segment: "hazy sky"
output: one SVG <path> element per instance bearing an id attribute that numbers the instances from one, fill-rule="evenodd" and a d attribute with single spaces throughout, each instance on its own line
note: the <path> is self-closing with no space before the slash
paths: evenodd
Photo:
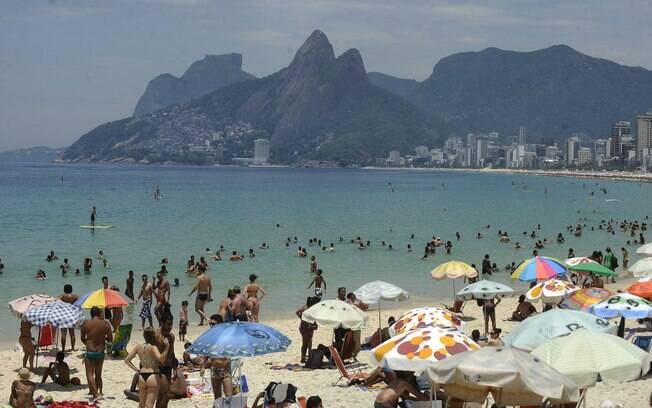
<path id="1" fill-rule="evenodd" d="M 532 50 L 556 44 L 567 44 L 587 54 L 611 59 L 624 64 L 652 68 L 652 1 L 553 0 L 543 1 L 487 1 L 278 0 L 0 0 L 0 150 L 36 145 L 65 146 L 101 123 L 130 115 L 150 79 L 165 71 L 179 76 L 191 63 L 207 54 L 238 52 L 244 55 L 244 70 L 258 76 L 267 75 L 286 65 L 306 37 L 316 28 L 323 30 L 334 45 L 337 55 L 354 46 L 361 51 L 367 70 L 423 80 L 439 59 L 455 52 L 480 50 L 490 46 L 518 50 Z"/>

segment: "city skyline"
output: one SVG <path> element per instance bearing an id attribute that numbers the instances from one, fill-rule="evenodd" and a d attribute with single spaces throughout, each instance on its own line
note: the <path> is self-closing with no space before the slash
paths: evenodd
<path id="1" fill-rule="evenodd" d="M 368 70 L 421 80 L 429 75 L 435 63 L 443 57 L 458 52 L 479 50 L 489 47 L 525 51 L 540 49 L 555 44 L 567 44 L 584 53 L 635 66 L 652 67 L 652 56 L 640 51 L 640 41 L 652 34 L 648 22 L 651 12 L 649 2 L 641 1 L 613 4 L 599 4 L 584 2 L 527 5 L 511 1 L 501 1 L 491 8 L 479 2 L 462 4 L 447 1 L 419 2 L 399 6 L 391 2 L 347 2 L 335 0 L 304 3 L 295 1 L 234 3 L 203 0 L 141 0 L 112 2 L 110 6 L 98 1 L 61 0 L 45 2 L 8 0 L 0 5 L 0 53 L 4 61 L 0 76 L 0 90 L 5 98 L 0 108 L 0 150 L 38 145 L 57 147 L 69 144 L 78 137 L 101 123 L 130 115 L 136 100 L 152 77 L 165 71 L 178 75 L 191 62 L 207 54 L 238 52 L 244 55 L 244 70 L 262 77 L 281 68 L 313 28 L 320 28 L 329 33 L 338 54 L 351 47 L 359 48 Z"/>

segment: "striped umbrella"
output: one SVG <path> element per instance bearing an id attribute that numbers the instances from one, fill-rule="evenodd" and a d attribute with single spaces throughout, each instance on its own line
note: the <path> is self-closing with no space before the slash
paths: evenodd
<path id="1" fill-rule="evenodd" d="M 85 309 L 89 309 L 93 307 L 106 308 L 121 307 L 125 307 L 129 305 L 128 300 L 120 293 L 116 291 L 108 289 L 100 289 L 89 293 L 88 293 L 79 298 L 75 303 L 75 305 Z"/>
<path id="2" fill-rule="evenodd" d="M 512 279 L 517 279 L 523 282 L 545 281 L 565 274 L 568 270 L 566 265 L 562 261 L 552 258 L 540 256 L 537 256 L 521 263 L 511 275 Z"/>
<path id="3" fill-rule="evenodd" d="M 561 302 L 560 307 L 566 309 L 575 310 L 588 311 L 592 305 L 606 299 L 613 294 L 608 290 L 600 288 L 584 288 L 574 293 Z"/>
<path id="4" fill-rule="evenodd" d="M 30 309 L 34 307 L 42 305 L 48 303 L 54 302 L 58 299 L 51 296 L 43 294 L 34 294 L 26 296 L 11 301 L 8 303 L 10 309 L 12 313 L 21 318 L 25 312 Z"/>
<path id="5" fill-rule="evenodd" d="M 40 305 L 29 309 L 25 314 L 25 319 L 34 325 L 39 326 L 44 326 L 49 323 L 58 328 L 73 328 L 78 324 L 85 320 L 83 312 L 81 308 L 77 306 L 57 300 L 57 301 Z"/>

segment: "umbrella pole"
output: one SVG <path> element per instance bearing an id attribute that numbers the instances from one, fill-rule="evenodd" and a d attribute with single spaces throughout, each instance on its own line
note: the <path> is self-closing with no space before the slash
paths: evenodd
<path id="1" fill-rule="evenodd" d="M 40 325 L 39 327 L 37 341 L 36 347 L 35 366 L 37 369 L 38 365 L 38 359 L 40 347 L 41 330 L 42 328 Z"/>
<path id="2" fill-rule="evenodd" d="M 378 306 L 378 310 L 379 328 L 379 337 L 382 344 L 382 331 L 381 312 L 381 303 L 379 299 Z"/>
<path id="3" fill-rule="evenodd" d="M 618 337 L 624 338 L 625 330 L 625 320 L 624 316 L 621 316 L 620 323 L 619 321 L 618 331 L 617 333 Z"/>

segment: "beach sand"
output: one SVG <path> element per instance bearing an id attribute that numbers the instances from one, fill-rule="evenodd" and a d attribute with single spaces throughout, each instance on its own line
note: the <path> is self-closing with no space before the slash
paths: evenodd
<path id="1" fill-rule="evenodd" d="M 300 336 L 298 330 L 299 318 L 271 320 L 263 312 L 263 323 L 276 328 L 291 338 L 292 344 L 287 352 L 257 357 L 244 360 L 242 371 L 249 379 L 249 405 L 257 394 L 271 381 L 295 384 L 298 388 L 297 396 L 320 395 L 326 408 L 359 407 L 371 407 L 378 391 L 361 389 L 357 387 L 333 386 L 339 375 L 337 369 L 327 369 L 308 371 L 271 370 L 270 366 L 299 362 Z M 627 383 L 611 385 L 598 384 L 587 392 L 587 407 L 599 407 L 600 403 L 607 399 L 628 407 L 648 407 L 652 383 L 652 378 Z M 119 359 L 106 359 L 104 366 L 104 392 L 107 398 L 102 401 L 102 407 L 136 407 L 136 403 L 125 398 L 122 390 L 129 388 L 134 373 Z M 56 400 L 87 400 L 88 394 L 80 350 L 67 356 L 67 361 L 73 371 L 73 375 L 81 378 L 83 386 L 66 388 L 50 383 L 38 387 L 35 395 L 50 395 Z M 13 345 L 7 345 L 0 354 L 0 400 L 8 401 L 11 383 L 17 377 L 16 373 L 22 362 L 22 353 L 13 351 Z M 381 312 L 383 323 L 391 315 L 398 317 L 401 312 L 416 306 L 438 306 L 442 302 L 413 299 L 403 303 L 387 303 L 382 305 L 388 307 Z M 517 297 L 503 299 L 497 309 L 497 325 L 504 333 L 509 332 L 514 323 L 506 320 L 517 305 Z M 464 308 L 464 315 L 472 319 L 467 323 L 468 332 L 474 329 L 484 330 L 481 308 L 477 307 L 474 301 L 469 301 Z M 171 401 L 170 407 L 212 407 L 212 396 Z M 332 330 L 321 328 L 315 332 L 313 347 L 320 343 L 330 344 Z M 378 311 L 370 311 L 368 328 L 362 332 L 363 337 L 371 335 L 378 325 Z M 196 320 L 189 328 L 189 339 L 195 339 L 205 328 L 197 327 Z M 622 280 L 618 284 L 608 286 L 611 290 L 621 289 L 628 286 L 629 282 Z M 132 335 L 132 342 L 142 342 L 142 332 L 136 329 Z M 178 340 L 175 347 L 178 358 L 182 355 L 183 346 Z M 363 352 L 359 355 L 359 361 L 368 361 Z M 364 371 L 370 371 L 375 367 L 368 365 Z M 40 382 L 40 377 L 32 376 L 33 381 Z M 541 311 L 541 304 L 536 304 L 537 309 Z M 191 319 L 197 317 L 191 311 Z"/>

